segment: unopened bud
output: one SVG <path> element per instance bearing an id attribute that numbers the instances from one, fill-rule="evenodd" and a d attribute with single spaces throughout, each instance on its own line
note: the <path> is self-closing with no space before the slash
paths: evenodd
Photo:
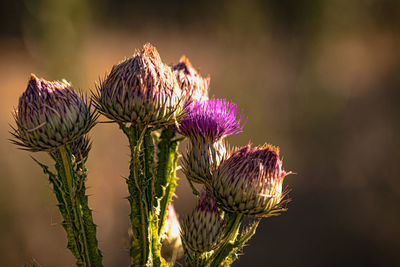
<path id="1" fill-rule="evenodd" d="M 189 59 L 184 56 L 182 56 L 178 64 L 171 67 L 173 71 L 183 92 L 189 96 L 189 100 L 199 101 L 200 100 L 204 100 L 208 99 L 208 92 L 209 88 L 210 78 L 203 78 L 192 65 L 189 60 Z"/>
<path id="2" fill-rule="evenodd" d="M 132 57 L 114 66 L 105 80 L 101 82 L 94 97 L 95 105 L 99 112 L 108 118 L 115 121 L 125 123 L 143 124 L 155 126 L 162 124 L 173 124 L 183 111 L 184 107 L 184 102 L 183 95 L 176 79 L 170 68 L 162 62 L 160 56 L 155 47 L 147 43 L 140 52 L 138 52 Z"/>
<path id="3" fill-rule="evenodd" d="M 215 201 L 209 194 L 202 192 L 198 203 L 191 215 L 185 218 L 182 225 L 181 232 L 182 240 L 187 247 L 192 251 L 201 253 L 210 251 L 216 248 L 221 244 L 223 231 L 225 225 L 223 219 L 218 211 Z"/>
<path id="4" fill-rule="evenodd" d="M 291 174 L 282 170 L 282 162 L 279 158 L 279 149 L 270 145 L 252 148 L 248 145 L 233 152 L 229 158 L 221 163 L 211 179 L 211 190 L 219 205 L 223 209 L 227 211 L 263 217 L 271 216 L 275 212 L 280 209 L 279 205 L 284 195 L 282 192 L 282 185 L 285 175 Z"/>
<path id="5" fill-rule="evenodd" d="M 95 122 L 96 116 L 91 110 L 84 96 L 75 92 L 72 88 L 70 84 L 65 81 L 58 81 L 50 82 L 32 75 L 30 79 L 26 90 L 19 99 L 19 104 L 14 116 L 17 126 L 12 134 L 16 139 L 11 141 L 25 149 L 33 151 L 51 151 L 61 146 L 76 140 L 88 132 L 93 126 Z"/>

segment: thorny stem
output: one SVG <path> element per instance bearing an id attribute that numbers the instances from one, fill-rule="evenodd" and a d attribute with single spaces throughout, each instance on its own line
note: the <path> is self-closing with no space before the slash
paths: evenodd
<path id="1" fill-rule="evenodd" d="M 158 231 L 158 235 L 161 235 L 164 227 L 167 214 L 168 210 L 168 206 L 171 201 L 175 191 L 177 185 L 176 170 L 177 166 L 177 162 L 179 155 L 178 150 L 180 139 L 175 139 L 175 131 L 170 127 L 163 130 L 161 134 L 160 142 L 158 146 L 159 150 L 157 177 L 156 189 L 158 192 L 157 197 L 161 200 L 160 207 L 159 226 Z"/>
<path id="2" fill-rule="evenodd" d="M 227 256 L 229 256 L 229 252 L 231 251 L 231 247 L 233 243 L 234 243 L 239 231 L 240 226 L 243 218 L 243 214 L 233 213 L 231 214 L 230 215 L 229 220 L 226 226 L 225 231 L 225 235 L 224 240 L 222 244 L 213 254 L 210 258 L 209 257 L 208 263 L 210 267 L 217 267 L 221 266 L 224 262 Z"/>
<path id="3" fill-rule="evenodd" d="M 128 198 L 131 206 L 131 212 L 130 216 L 132 225 L 133 239 L 130 252 L 132 266 L 169 266 L 161 257 L 161 236 L 167 214 L 169 204 L 175 191 L 176 183 L 176 170 L 178 155 L 177 151 L 180 139 L 175 139 L 175 133 L 173 129 L 169 127 L 163 129 L 160 139 L 158 143 L 157 167 L 154 169 L 154 141 L 152 135 L 152 129 L 145 126 L 133 125 L 127 127 L 120 122 L 119 126 L 128 137 L 131 151 L 131 155 L 130 174 L 127 182 L 130 195 Z"/>
<path id="4" fill-rule="evenodd" d="M 147 130 L 144 136 L 143 141 L 143 152 L 141 156 L 144 164 L 143 168 L 144 172 L 145 186 L 147 188 L 146 201 L 148 208 L 150 219 L 149 218 L 150 224 L 151 245 L 152 263 L 154 267 L 158 267 L 165 263 L 161 257 L 161 244 L 158 232 L 158 226 L 159 222 L 158 215 L 158 210 L 156 206 L 154 206 L 155 190 L 155 185 L 156 181 L 154 171 L 154 141 L 151 132 L 151 130 Z"/>
<path id="5" fill-rule="evenodd" d="M 86 178 L 86 174 L 81 177 L 73 171 L 72 155 L 66 146 L 62 146 L 58 148 L 58 158 L 56 166 L 61 180 L 57 184 L 55 177 L 50 177 L 53 182 L 55 192 L 60 202 L 61 199 L 60 210 L 66 220 L 65 224 L 70 224 L 70 226 L 65 225 L 69 241 L 69 247 L 77 259 L 77 265 L 88 267 L 102 266 L 102 256 L 100 251 L 97 246 L 96 232 L 91 213 L 91 211 L 87 205 L 87 197 L 85 193 L 84 179 Z M 69 240 L 73 235 L 76 239 L 75 241 Z"/>
<path id="6" fill-rule="evenodd" d="M 233 245 L 229 247 L 225 250 L 225 255 L 229 255 L 227 256 L 226 256 L 224 261 L 223 264 L 224 267 L 229 267 L 234 261 L 237 257 L 236 252 L 244 246 L 250 239 L 255 233 L 258 226 L 261 220 L 260 217 L 259 219 L 253 223 L 249 229 L 239 240 L 235 241 Z"/>
<path id="7" fill-rule="evenodd" d="M 82 219 L 79 212 L 76 211 L 79 210 L 78 203 L 76 203 L 75 194 L 75 190 L 73 186 L 73 172 L 71 163 L 71 159 L 69 154 L 67 151 L 65 146 L 60 146 L 59 150 L 63 165 L 65 177 L 67 181 L 68 188 L 70 199 L 72 203 L 74 214 L 75 219 L 79 222 L 80 226 L 79 228 L 82 230 L 84 229 L 84 225 Z M 91 267 L 91 264 L 89 258 L 88 246 L 87 242 L 86 237 L 84 234 L 80 233 L 82 237 L 83 240 L 79 240 L 83 243 L 83 248 L 86 260 L 86 266 Z"/>
<path id="8" fill-rule="evenodd" d="M 151 205 L 149 209 L 148 193 L 150 189 L 148 187 L 150 178 L 148 176 L 150 167 L 142 153 L 143 153 L 142 146 L 145 135 L 148 130 L 146 126 L 141 127 L 133 125 L 128 128 L 124 125 L 120 123 L 120 127 L 128 137 L 131 153 L 130 174 L 127 180 L 129 195 L 128 199 L 130 203 L 131 209 L 130 217 L 132 226 L 133 238 L 130 251 L 131 261 L 131 266 L 152 266 L 152 260 L 151 249 L 152 238 L 151 223 L 152 212 Z"/>
<path id="9" fill-rule="evenodd" d="M 168 210 L 168 206 L 171 201 L 177 185 L 176 180 L 177 180 L 176 175 L 177 160 L 179 155 L 177 150 L 178 148 L 180 139 L 175 139 L 175 132 L 171 127 L 167 127 L 162 130 L 157 146 L 158 148 L 158 152 L 157 159 L 158 157 L 156 176 L 154 180 L 154 193 L 153 202 L 155 214 L 154 216 L 159 219 L 153 223 L 153 249 L 153 260 L 160 259 L 162 260 L 154 263 L 155 264 L 161 264 L 161 266 L 167 266 L 167 263 L 161 259 L 161 240 Z"/>

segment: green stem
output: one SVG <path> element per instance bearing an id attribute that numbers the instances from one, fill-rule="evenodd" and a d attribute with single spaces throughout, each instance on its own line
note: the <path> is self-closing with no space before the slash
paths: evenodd
<path id="1" fill-rule="evenodd" d="M 149 181 L 147 176 L 150 167 L 146 161 L 142 148 L 144 137 L 147 131 L 147 127 L 132 126 L 128 128 L 121 124 L 120 125 L 121 128 L 128 137 L 130 146 L 131 153 L 130 174 L 127 180 L 129 195 L 128 199 L 130 203 L 131 209 L 130 218 L 132 227 L 133 237 L 130 251 L 131 261 L 131 266 L 152 266 L 151 245 L 151 224 L 150 224 L 152 213 L 151 205 L 149 209 L 148 192 L 149 188 L 148 187 Z"/>
<path id="2" fill-rule="evenodd" d="M 154 142 L 151 130 L 146 127 L 142 127 L 135 125 L 128 127 L 120 123 L 120 127 L 128 137 L 130 145 L 131 153 L 130 175 L 127 181 L 130 196 L 128 197 L 131 207 L 131 212 L 130 216 L 132 225 L 133 239 L 130 252 L 132 266 L 169 266 L 161 257 L 161 236 L 167 214 L 168 206 L 174 193 L 176 185 L 176 168 L 178 156 L 178 145 L 180 140 L 174 139 L 175 135 L 174 129 L 170 127 L 163 130 L 158 143 L 158 160 L 155 175 L 154 174 Z"/>
<path id="3" fill-rule="evenodd" d="M 230 253 L 230 252 L 233 248 L 233 243 L 234 243 L 239 231 L 240 226 L 243 218 L 243 215 L 238 213 L 232 213 L 226 226 L 225 231 L 225 236 L 224 240 L 222 244 L 213 254 L 209 259 L 208 262 L 210 265 L 210 267 L 217 267 L 221 266 L 224 262 L 227 256 L 228 257 Z"/>
<path id="4" fill-rule="evenodd" d="M 85 190 L 86 169 L 84 168 L 83 163 L 78 164 L 81 171 L 84 170 L 80 176 L 73 167 L 72 155 L 66 146 L 62 146 L 58 148 L 58 153 L 56 166 L 59 178 L 51 178 L 57 198 L 60 203 L 59 208 L 65 220 L 64 227 L 67 232 L 68 240 L 68 246 L 76 258 L 78 266 L 87 266 L 89 267 L 102 266 L 102 256 L 98 246 L 96 235 L 96 226 L 94 225 L 91 211 L 88 206 L 88 202 Z"/>
<path id="5" fill-rule="evenodd" d="M 255 233 L 258 226 L 261 220 L 262 219 L 258 219 L 249 229 L 243 236 L 232 245 L 232 249 L 231 250 L 226 252 L 226 254 L 230 254 L 224 259 L 223 266 L 226 267 L 230 266 L 236 259 L 237 257 L 236 252 L 244 246 L 250 239 Z"/>
<path id="6" fill-rule="evenodd" d="M 73 181 L 72 166 L 70 156 L 65 146 L 60 146 L 59 149 L 60 155 L 61 157 L 64 170 L 65 177 L 67 182 L 68 188 L 72 198 L 73 198 L 74 189 L 73 188 Z"/>
<path id="7" fill-rule="evenodd" d="M 157 215 L 158 220 L 154 224 L 153 228 L 155 232 L 153 235 L 158 239 L 153 241 L 156 244 L 153 244 L 153 254 L 160 255 L 161 251 L 161 238 L 168 210 L 168 206 L 171 201 L 177 185 L 176 171 L 178 156 L 179 139 L 175 139 L 175 133 L 174 129 L 170 127 L 167 127 L 162 130 L 157 147 L 158 147 L 158 157 L 156 177 L 154 184 L 154 196 L 153 201 Z M 168 266 L 168 264 L 162 259 L 161 266 Z"/>
<path id="8" fill-rule="evenodd" d="M 75 195 L 75 190 L 73 186 L 73 173 L 71 161 L 71 156 L 68 152 L 65 146 L 60 146 L 59 150 L 62 161 L 65 176 L 67 183 L 70 200 L 72 204 L 73 211 L 75 223 L 79 223 L 79 229 L 82 230 L 84 229 L 84 225 L 80 214 L 76 211 L 80 208 L 76 202 Z M 90 267 L 91 265 L 89 258 L 88 246 L 86 236 L 82 233 L 77 234 L 82 237 L 80 241 L 82 244 L 82 249 L 84 253 L 85 265 Z"/>
<path id="9" fill-rule="evenodd" d="M 154 143 L 152 135 L 151 130 L 147 130 L 144 136 L 143 143 L 143 151 L 142 155 L 144 164 L 144 176 L 146 181 L 145 186 L 147 189 L 147 195 L 146 193 L 147 200 L 150 217 L 151 224 L 150 228 L 151 232 L 151 246 L 153 261 L 152 263 L 154 267 L 158 267 L 165 263 L 161 257 L 161 242 L 158 233 L 158 224 L 159 224 L 157 208 L 154 204 L 155 192 L 155 185 L 156 179 L 155 179 L 153 170 L 154 168 Z"/>
<path id="10" fill-rule="evenodd" d="M 162 233 L 167 215 L 168 210 L 168 206 L 173 196 L 177 185 L 176 170 L 177 166 L 177 162 L 179 155 L 178 151 L 179 143 L 180 139 L 173 139 L 176 137 L 174 130 L 170 127 L 163 129 L 160 137 L 160 141 L 158 145 L 159 152 L 158 155 L 158 162 L 156 180 L 155 188 L 156 196 L 156 206 L 158 206 L 160 210 L 158 232 L 159 237 Z"/>
<path id="11" fill-rule="evenodd" d="M 177 183 L 176 171 L 177 165 L 178 156 L 179 156 L 177 149 L 178 149 L 178 145 L 177 143 L 173 143 L 170 148 L 170 155 L 172 155 L 172 157 L 170 157 L 172 169 L 172 171 L 170 174 L 169 183 L 167 187 L 166 186 L 165 194 L 161 201 L 160 220 L 161 223 L 158 230 L 159 230 L 160 235 L 161 234 L 164 228 L 166 217 L 167 217 L 168 207 L 171 201 L 176 189 Z"/>

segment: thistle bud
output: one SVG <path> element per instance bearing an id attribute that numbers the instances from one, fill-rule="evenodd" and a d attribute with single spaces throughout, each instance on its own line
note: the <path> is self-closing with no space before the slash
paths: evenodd
<path id="1" fill-rule="evenodd" d="M 190 138 L 192 142 L 202 142 L 213 143 L 227 136 L 242 132 L 243 124 L 241 125 L 243 118 L 242 113 L 237 119 L 237 108 L 235 104 L 222 99 L 210 99 L 206 100 L 193 102 L 189 107 L 189 113 L 179 125 L 178 132 L 183 135 Z"/>
<path id="2" fill-rule="evenodd" d="M 179 223 L 173 204 L 170 203 L 168 207 L 167 217 L 166 217 L 164 229 L 164 237 L 162 241 L 162 251 L 161 251 L 163 258 L 169 262 L 173 262 L 177 258 L 181 257 L 183 254 L 183 250 L 181 241 L 179 233 Z"/>
<path id="3" fill-rule="evenodd" d="M 270 145 L 252 148 L 249 145 L 233 152 L 229 158 L 221 163 L 211 179 L 210 188 L 220 207 L 227 211 L 262 217 L 266 217 L 271 216 L 280 209 L 279 205 L 284 195 L 282 192 L 282 185 L 285 175 L 291 174 L 282 170 L 282 162 L 279 158 L 279 149 Z"/>
<path id="4" fill-rule="evenodd" d="M 132 57 L 114 66 L 105 80 L 101 82 L 94 97 L 95 105 L 99 112 L 108 118 L 115 121 L 124 123 L 145 124 L 155 126 L 167 123 L 171 124 L 175 123 L 176 118 L 180 116 L 184 108 L 184 103 L 182 93 L 177 81 L 170 68 L 162 62 L 156 48 L 147 43 L 140 52 L 138 52 Z"/>
<path id="5" fill-rule="evenodd" d="M 197 142 L 191 143 L 187 154 L 183 155 L 182 162 L 182 169 L 186 177 L 193 182 L 196 183 L 204 184 L 211 179 L 212 174 L 213 174 L 220 163 L 223 160 L 228 156 L 229 152 L 225 145 L 223 141 L 218 141 L 211 144 L 207 143 Z"/>
<path id="6" fill-rule="evenodd" d="M 26 90 L 19 99 L 18 107 L 14 114 L 17 127 L 12 129 L 15 131 L 12 133 L 15 139 L 11 141 L 29 151 L 51 151 L 58 147 L 74 141 L 88 132 L 93 127 L 96 117 L 91 110 L 84 96 L 75 92 L 69 83 L 64 80 L 51 82 L 43 79 L 39 79 L 32 74 Z"/>
<path id="7" fill-rule="evenodd" d="M 201 77 L 200 75 L 192 65 L 189 60 L 189 59 L 184 56 L 182 56 L 178 64 L 171 67 L 177 79 L 179 84 L 182 91 L 189 96 L 189 100 L 196 100 L 194 101 L 204 100 L 208 99 L 208 91 L 209 87 L 210 79 L 209 77 L 205 78 Z"/>
<path id="8" fill-rule="evenodd" d="M 182 224 L 181 233 L 182 240 L 187 247 L 192 251 L 201 253 L 210 251 L 218 247 L 222 240 L 222 235 L 225 224 L 223 219 L 218 210 L 214 199 L 207 193 L 203 191 L 197 204 L 197 205 L 190 216 L 186 217 Z"/>

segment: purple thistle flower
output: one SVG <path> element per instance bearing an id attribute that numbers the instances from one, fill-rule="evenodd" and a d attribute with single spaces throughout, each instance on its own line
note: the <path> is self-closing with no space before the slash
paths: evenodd
<path id="1" fill-rule="evenodd" d="M 179 125 L 178 132 L 183 135 L 190 138 L 192 142 L 198 141 L 210 143 L 213 143 L 225 137 L 242 132 L 244 123 L 242 125 L 243 117 L 243 113 L 240 114 L 239 118 L 237 118 L 237 107 L 235 104 L 224 99 L 211 99 L 207 100 L 193 102 L 189 107 L 189 113 Z"/>
<path id="2" fill-rule="evenodd" d="M 27 150 L 34 151 L 51 151 L 58 147 L 74 141 L 88 132 L 94 126 L 96 115 L 91 111 L 84 95 L 76 93 L 68 82 L 64 81 L 56 81 L 52 82 L 41 79 L 32 74 L 26 90 L 19 99 L 18 109 L 14 112 L 14 118 L 17 126 L 11 134 L 16 138 L 11 141 Z"/>
<path id="3" fill-rule="evenodd" d="M 203 191 L 197 204 L 191 215 L 186 217 L 183 221 L 181 231 L 182 242 L 192 251 L 201 253 L 210 251 L 216 248 L 221 244 L 223 231 L 225 224 L 223 218 L 218 211 L 215 200 L 207 193 Z"/>
<path id="4" fill-rule="evenodd" d="M 213 176 L 209 185 L 209 189 L 217 201 L 220 207 L 229 212 L 236 212 L 248 215 L 266 217 L 274 215 L 281 210 L 280 205 L 281 201 L 285 195 L 282 191 L 282 185 L 285 176 L 292 172 L 287 172 L 282 169 L 282 162 L 279 158 L 279 148 L 266 144 L 265 146 L 252 148 L 248 145 L 233 152 L 229 158 L 221 163 Z"/>

